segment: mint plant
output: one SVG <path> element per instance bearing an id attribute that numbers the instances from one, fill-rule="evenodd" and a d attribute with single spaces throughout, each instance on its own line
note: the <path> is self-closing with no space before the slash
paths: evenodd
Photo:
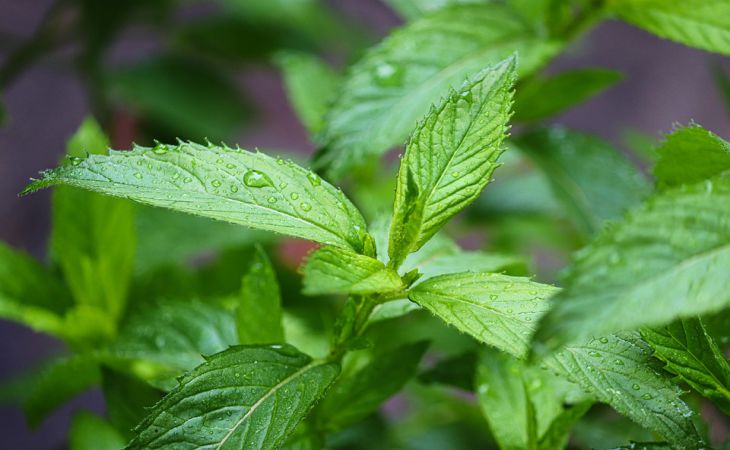
<path id="1" fill-rule="evenodd" d="M 713 442 L 704 421 L 712 417 L 726 426 L 730 402 L 730 365 L 727 361 L 730 249 L 730 143 L 695 123 L 677 127 L 656 147 L 651 180 L 628 158 L 597 137 L 541 122 L 619 81 L 620 75 L 604 69 L 583 69 L 547 76 L 539 71 L 570 42 L 603 18 L 616 16 L 665 38 L 706 50 L 730 55 L 730 4 L 726 1 L 418 1 L 389 1 L 409 22 L 370 50 L 342 76 L 313 55 L 290 53 L 277 55 L 293 105 L 319 148 L 310 171 L 293 160 L 224 144 L 184 141 L 113 151 L 97 122 L 87 119 L 69 144 L 65 161 L 28 185 L 23 194 L 54 186 L 50 266 L 0 245 L 0 315 L 65 340 L 72 352 L 25 379 L 21 400 L 31 423 L 37 423 L 67 399 L 93 385 L 100 385 L 107 404 L 107 418 L 84 413 L 75 416 L 69 440 L 71 448 L 186 449 L 454 448 L 552 449 L 563 448 L 724 448 L 728 443 Z M 530 225 L 551 239 L 558 222 L 565 252 L 577 249 L 556 285 L 531 275 L 520 245 L 533 231 L 523 231 L 516 210 L 535 214 Z M 272 233 L 316 242 L 295 275 L 271 255 Z M 460 226 L 494 231 L 497 251 L 463 250 L 452 236 Z M 218 259 L 205 266 L 182 267 L 177 259 L 211 247 L 219 250 Z M 394 175 L 377 159 L 407 137 Z M 456 428 L 429 447 L 423 442 L 446 421 Z M 395 415 L 393 397 L 404 389 L 412 409 Z M 510 120 L 520 124 L 510 137 Z"/>

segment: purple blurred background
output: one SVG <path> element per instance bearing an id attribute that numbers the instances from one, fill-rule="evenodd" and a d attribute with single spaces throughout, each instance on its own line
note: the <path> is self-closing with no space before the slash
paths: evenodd
<path id="1" fill-rule="evenodd" d="M 727 71 L 730 67 L 727 59 L 660 40 L 635 28 L 616 22 L 608 22 L 600 26 L 552 65 L 554 69 L 595 66 L 617 69 L 625 74 L 625 80 L 609 91 L 560 117 L 557 121 L 580 130 L 594 132 L 620 145 L 622 133 L 630 128 L 656 136 L 671 129 L 674 123 L 687 123 L 692 119 L 725 138 L 730 138 L 730 119 L 713 81 L 711 66 L 719 62 Z M 85 92 L 74 75 L 67 56 L 69 49 L 63 49 L 25 72 L 2 95 L 2 101 L 10 117 L 0 129 L 0 239 L 40 257 L 44 256 L 49 226 L 49 191 L 18 199 L 17 194 L 38 171 L 55 165 L 64 150 L 65 142 L 88 112 Z M 278 74 L 269 67 L 249 67 L 239 79 L 261 116 L 251 129 L 241 133 L 238 143 L 245 147 L 275 148 L 305 153 L 312 151 L 305 132 L 289 108 Z M 49 449 L 62 448 L 70 416 L 74 409 L 85 407 L 102 410 L 101 395 L 92 392 L 84 395 L 55 414 L 35 432 L 29 431 L 19 409 L 0 405 L 0 449 Z M 61 348 L 57 342 L 12 323 L 0 322 L 0 381 L 16 375 Z M 53 0 L 0 0 L 0 62 L 4 59 L 16 40 L 30 36 Z M 332 5 L 380 37 L 401 20 L 378 0 L 335 0 Z M 134 58 L 155 45 L 151 37 L 141 33 L 129 33 L 114 49 L 115 58 Z"/>

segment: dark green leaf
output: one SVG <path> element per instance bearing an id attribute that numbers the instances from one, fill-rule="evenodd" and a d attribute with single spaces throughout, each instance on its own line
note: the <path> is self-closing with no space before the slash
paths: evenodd
<path id="1" fill-rule="evenodd" d="M 388 268 L 379 260 L 334 247 L 323 247 L 310 254 L 302 269 L 303 279 L 303 292 L 307 295 L 336 294 L 370 294 L 385 293 L 403 290 L 405 287 L 399 275 L 393 270 Z"/>
<path id="2" fill-rule="evenodd" d="M 428 342 L 422 341 L 401 346 L 392 350 L 381 352 L 374 352 L 372 359 L 367 365 L 352 373 L 347 373 L 347 367 L 339 380 L 317 410 L 317 417 L 327 429 L 337 430 L 359 421 L 377 409 L 379 405 L 396 393 L 415 375 L 420 361 L 428 346 Z"/>
<path id="3" fill-rule="evenodd" d="M 719 178 L 696 184 L 673 189 L 658 195 L 598 236 L 591 245 L 577 253 L 565 279 L 566 289 L 555 298 L 555 305 L 542 321 L 536 336 L 537 347 L 559 348 L 563 343 L 580 341 L 590 336 L 605 335 L 618 330 L 636 329 L 643 326 L 661 326 L 676 319 L 716 311 L 730 305 L 730 292 L 727 288 L 727 270 L 730 262 L 730 178 Z"/>
<path id="4" fill-rule="evenodd" d="M 341 89 L 340 94 L 326 118 L 327 125 L 320 140 L 325 149 L 318 155 L 318 165 L 327 166 L 330 175 L 343 176 L 347 169 L 402 143 L 418 122 L 442 96 L 448 93 L 449 87 L 457 88 L 469 77 L 515 53 L 520 55 L 520 74 L 529 73 L 555 54 L 562 44 L 548 38 L 530 26 L 506 6 L 494 3 L 479 5 L 459 5 L 429 14 L 397 31 L 369 52 L 350 69 Z"/>
<path id="5" fill-rule="evenodd" d="M 627 209 L 639 203 L 649 191 L 649 183 L 631 162 L 610 145 L 596 137 L 556 127 L 529 133 L 520 137 L 516 143 L 544 172 L 556 197 L 563 203 L 566 209 L 586 233 L 593 233 L 600 230 L 606 220 L 621 217 Z"/>
<path id="6" fill-rule="evenodd" d="M 276 58 L 276 62 L 283 74 L 286 89 L 291 104 L 303 124 L 312 135 L 320 132 L 325 125 L 324 117 L 330 102 L 341 81 L 339 75 L 325 62 L 314 56 L 302 53 L 287 52 L 279 54 Z"/>
<path id="7" fill-rule="evenodd" d="M 329 244 L 352 248 L 359 252 L 364 250 L 369 239 L 363 218 L 358 211 L 341 192 L 314 174 L 289 161 L 272 158 L 263 154 L 216 146 L 207 147 L 191 143 L 181 143 L 175 146 L 159 144 L 153 148 L 136 147 L 131 151 L 112 151 L 109 156 L 93 155 L 67 166 L 44 172 L 43 179 L 30 184 L 25 192 L 33 191 L 50 185 L 65 184 L 84 188 L 110 195 L 133 199 L 139 202 L 244 225 L 253 228 L 277 232 Z"/>
<path id="8" fill-rule="evenodd" d="M 150 414 L 135 430 L 137 437 L 129 444 L 128 449 L 166 449 L 210 447 L 222 450 L 255 449 L 277 449 L 323 394 L 339 373 L 337 364 L 313 360 L 292 347 L 279 345 L 267 347 L 237 346 L 209 357 L 205 362 L 180 379 L 180 384 L 151 410 Z"/>
<path id="9" fill-rule="evenodd" d="M 472 391 L 474 387 L 474 380 L 477 364 L 477 355 L 473 352 L 468 352 L 457 356 L 440 361 L 430 369 L 418 375 L 418 380 L 424 383 L 437 383 L 456 387 L 468 391 Z"/>
<path id="10" fill-rule="evenodd" d="M 723 70 L 720 65 L 714 66 L 714 74 L 716 82 L 717 87 L 721 94 L 725 102 L 725 106 L 729 116 L 730 114 L 730 75 Z"/>
<path id="11" fill-rule="evenodd" d="M 666 363 L 666 370 L 676 375 L 705 397 L 709 398 L 719 406 L 726 414 L 730 414 L 730 365 L 717 345 L 707 332 L 699 318 L 679 320 L 664 328 L 642 330 L 642 337 L 654 348 L 654 356 Z"/>
<path id="12" fill-rule="evenodd" d="M 561 73 L 547 78 L 537 78 L 526 82 L 517 89 L 515 97 L 515 113 L 513 120 L 521 122 L 525 122 L 541 120 L 560 113 L 584 101 L 608 88 L 621 80 L 621 73 L 612 70 L 602 69 L 579 69 Z"/>
<path id="13" fill-rule="evenodd" d="M 653 173 L 661 187 L 669 187 L 683 184 L 696 183 L 730 170 L 730 143 L 709 131 L 697 125 L 692 125 L 678 129 L 667 136 L 665 141 L 656 149 L 659 156 Z"/>
<path id="14" fill-rule="evenodd" d="M 209 138 L 214 140 L 229 138 L 248 116 L 248 112 L 241 95 L 235 85 L 212 65 L 203 62 L 163 56 L 126 67 L 117 69 L 109 76 L 109 89 L 129 106 L 138 110 L 152 120 L 162 124 L 174 135 L 183 134 L 186 138 L 197 139 Z"/>
<path id="15" fill-rule="evenodd" d="M 257 246 L 253 253 L 249 267 L 243 277 L 239 302 L 237 306 L 237 329 L 240 344 L 271 344 L 284 342 L 284 331 L 282 325 L 282 316 L 281 297 L 278 283 L 274 269 L 264 250 Z"/>
<path id="16" fill-rule="evenodd" d="M 107 414 L 110 422 L 125 438 L 125 443 L 133 437 L 132 429 L 146 416 L 148 408 L 154 406 L 162 397 L 161 391 L 140 380 L 106 368 L 102 368 L 102 387 Z"/>
<path id="17" fill-rule="evenodd" d="M 418 126 L 410 138 L 399 170 L 393 219 L 391 225 L 388 253 L 391 267 L 399 267 L 408 254 L 419 249 L 450 219 L 479 196 L 497 166 L 496 162 L 503 150 L 502 143 L 507 131 L 510 112 L 515 65 L 515 59 L 509 59 L 486 70 L 464 85 L 459 92 L 454 91 L 438 106 L 434 108 Z"/>
<path id="18" fill-rule="evenodd" d="M 72 422 L 69 437 L 69 450 L 118 450 L 124 446 L 126 441 L 120 433 L 106 421 L 95 415 L 84 411 L 75 414 Z"/>
<path id="19" fill-rule="evenodd" d="M 723 54 L 730 55 L 730 4 L 725 0 L 612 0 L 608 2 L 610 10 L 619 15 L 622 19 L 661 37 L 694 47 Z"/>

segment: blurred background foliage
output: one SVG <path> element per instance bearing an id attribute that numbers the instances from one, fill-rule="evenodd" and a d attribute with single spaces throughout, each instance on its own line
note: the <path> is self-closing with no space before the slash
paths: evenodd
<path id="1" fill-rule="evenodd" d="M 178 139 L 234 143 L 247 133 L 242 145 L 263 141 L 296 143 L 275 152 L 304 162 L 323 126 L 323 114 L 340 82 L 342 69 L 356 60 L 392 26 L 442 6 L 443 1 L 389 0 L 390 7 L 375 1 L 267 0 L 55 0 L 46 4 L 30 35 L 1 34 L 0 99 L 40 65 L 76 79 L 86 99 L 83 107 L 71 106 L 74 126 L 58 139 L 70 137 L 81 113 L 96 118 L 84 124 L 96 144 L 106 134 L 113 148 Z M 281 285 L 287 338 L 302 350 L 316 356 L 326 350 L 328 333 L 342 302 L 334 297 L 303 298 L 296 266 L 311 247 L 305 243 L 177 213 L 126 204 L 131 211 L 130 239 L 119 244 L 131 251 L 127 275 L 117 265 L 110 273 L 119 307 L 71 311 L 75 293 L 69 270 L 54 254 L 54 238 L 45 253 L 46 204 L 37 200 L 27 222 L 38 223 L 19 236 L 14 228 L 4 228 L 3 240 L 20 242 L 49 264 L 41 269 L 28 262 L 28 271 L 45 270 L 57 281 L 58 298 L 69 300 L 52 305 L 68 316 L 65 348 L 41 340 L 20 349 L 54 353 L 55 359 L 18 378 L 19 367 L 28 368 L 38 359 L 32 355 L 19 356 L 1 370 L 6 383 L 0 395 L 7 405 L 22 405 L 31 426 L 42 426 L 36 436 L 21 427 L 18 406 L 5 407 L 2 417 L 11 448 L 61 448 L 69 416 L 80 407 L 105 412 L 112 426 L 95 415 L 75 413 L 70 448 L 84 449 L 84 428 L 108 428 L 111 443 L 138 420 L 140 405 L 150 405 L 180 372 L 200 363 L 200 354 L 216 352 L 234 341 L 229 314 L 258 242 L 269 251 Z M 608 220 L 614 219 L 643 198 L 651 185 L 645 171 L 659 130 L 626 129 L 622 114 L 633 108 L 634 95 L 648 83 L 622 92 L 601 111 L 563 115 L 567 110 L 622 81 L 622 72 L 602 67 L 618 60 L 610 52 L 624 53 L 620 45 L 606 52 L 607 41 L 631 42 L 640 32 L 620 41 L 624 28 L 615 26 L 598 33 L 605 52 L 593 57 L 592 48 L 582 40 L 542 73 L 522 81 L 516 93 L 515 135 L 494 183 L 460 219 L 449 226 L 447 233 L 467 249 L 525 256 L 505 270 L 551 283 L 572 252 L 582 246 Z M 393 351 L 390 342 L 432 341 L 424 373 L 381 409 L 356 425 L 343 424 L 327 447 L 334 449 L 432 449 L 497 448 L 473 395 L 466 391 L 474 372 L 476 343 L 419 310 L 399 320 L 381 320 L 367 332 L 375 353 Z M 364 161 L 343 181 L 346 190 L 370 221 L 391 208 L 398 148 L 383 158 Z M 603 406 L 596 406 L 577 424 L 570 448 L 608 448 L 632 441 L 650 441 L 653 437 Z M 676 50 L 716 84 L 704 87 L 703 94 L 723 99 L 730 115 L 730 79 L 726 61 L 712 60 L 697 52 L 641 36 L 669 60 Z M 38 162 L 19 135 L 7 134 L 0 152 L 21 155 L 7 158 L 0 172 L 20 181 L 63 156 L 63 147 L 43 149 L 50 163 Z M 68 348 L 79 349 L 79 336 L 93 339 L 92 349 L 113 341 L 114 355 L 101 370 L 97 361 L 69 353 Z M 0 102 L 0 137 L 33 115 Z M 276 116 L 284 91 L 302 125 Z M 707 109 L 720 130 L 729 130 L 727 117 L 718 118 L 722 100 Z M 93 387 L 94 391 L 44 421 L 60 403 Z M 656 119 L 668 131 L 662 117 L 681 120 L 697 112 L 679 108 Z M 597 124 L 582 131 L 551 125 L 556 115 L 572 125 Z M 280 76 L 283 89 L 270 98 L 265 80 Z M 55 199 L 53 215 L 82 215 Z M 512 1 L 529 18 L 533 10 L 530 1 Z M 26 124 L 35 133 L 45 133 L 49 123 Z M 3 210 L 3 220 L 16 213 L 14 199 Z M 55 243 L 86 239 L 62 233 Z M 562 28 L 562 16 L 539 26 Z M 6 327 L 1 335 L 8 340 L 20 330 Z M 95 197 L 89 195 L 69 202 L 81 206 Z M 292 139 L 270 138 L 276 132 L 292 133 Z M 18 192 L 23 184 L 12 183 L 4 190 Z M 70 145 L 68 153 L 93 151 Z M 223 336 L 218 342 L 209 337 L 211 329 Z M 354 355 L 346 368 L 363 364 Z M 434 254 L 448 255 L 448 242 Z M 696 84 L 687 70 L 683 82 Z M 647 61 L 630 61 L 632 67 L 643 66 Z M 0 8 L 24 8 L 4 2 Z M 284 125 L 266 128 L 273 119 Z M 88 252 L 107 252 L 103 245 Z"/>

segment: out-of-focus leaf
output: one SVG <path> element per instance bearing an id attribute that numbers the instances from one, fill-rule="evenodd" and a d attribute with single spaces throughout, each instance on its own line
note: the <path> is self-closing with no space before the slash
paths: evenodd
<path id="1" fill-rule="evenodd" d="M 730 365 L 717 345 L 707 332 L 699 318 L 678 320 L 664 328 L 642 330 L 642 337 L 654 348 L 654 356 L 666 363 L 665 369 L 676 375 L 702 395 L 710 399 L 718 405 L 726 414 L 730 414 Z"/>
<path id="2" fill-rule="evenodd" d="M 425 383 L 437 383 L 455 387 L 468 391 L 472 391 L 475 385 L 474 381 L 477 364 L 477 354 L 474 352 L 468 352 L 463 354 L 440 361 L 430 369 L 419 374 L 418 381 Z"/>
<path id="3" fill-rule="evenodd" d="M 165 126 L 171 133 L 186 138 L 198 140 L 205 138 L 216 140 L 229 138 L 235 129 L 241 125 L 248 116 L 248 109 L 239 91 L 228 78 L 213 66 L 202 62 L 164 56 L 117 69 L 108 75 L 108 81 L 111 92 L 128 106 L 138 110 L 148 118 Z"/>
<path id="4" fill-rule="evenodd" d="M 125 442 L 133 437 L 132 429 L 146 416 L 147 410 L 156 404 L 162 397 L 161 391 L 138 379 L 107 368 L 102 368 L 102 388 L 108 419 L 125 438 Z"/>
<path id="5" fill-rule="evenodd" d="M 263 249 L 257 246 L 253 252 L 251 260 L 243 277 L 236 314 L 236 320 L 239 343 L 248 345 L 284 343 L 284 333 L 282 322 L 281 294 L 275 272 L 270 260 Z"/>
<path id="6" fill-rule="evenodd" d="M 638 204 L 649 191 L 649 183 L 632 163 L 608 144 L 596 137 L 560 128 L 551 128 L 528 133 L 520 137 L 516 143 L 542 170 L 550 182 L 554 194 L 564 205 L 567 210 L 585 232 L 593 233 L 600 229 L 606 220 L 618 218 L 629 208 Z"/>
<path id="7" fill-rule="evenodd" d="M 149 415 L 135 430 L 137 436 L 126 449 L 173 448 L 186 448 L 250 449 L 272 450 L 280 447 L 339 374 L 338 364 L 313 360 L 290 346 L 277 346 L 268 347 L 238 346 L 208 357 L 205 362 L 180 379 L 178 386 L 151 410 Z"/>
<path id="8" fill-rule="evenodd" d="M 715 81 L 718 89 L 722 95 L 725 102 L 726 109 L 730 117 L 730 76 L 723 70 L 719 64 L 714 67 L 713 73 L 714 72 Z"/>
<path id="9" fill-rule="evenodd" d="M 149 305 L 137 312 L 132 313 L 122 326 L 119 336 L 109 350 L 110 356 L 121 361 L 120 367 L 162 388 L 174 387 L 174 378 L 191 369 L 203 362 L 203 355 L 211 355 L 237 343 L 238 339 L 234 314 L 215 304 L 189 300 L 187 301 L 164 301 Z"/>
<path id="10" fill-rule="evenodd" d="M 611 0 L 608 3 L 609 9 L 624 20 L 663 38 L 669 39 L 686 45 L 730 56 L 730 3 L 724 0 Z"/>
<path id="11" fill-rule="evenodd" d="M 459 4 L 485 4 L 490 0 L 385 0 L 399 15 L 408 20 L 413 20 L 433 11 Z"/>
<path id="12" fill-rule="evenodd" d="M 133 205 L 127 200 L 112 198 L 67 186 L 59 186 L 53 193 L 53 219 L 51 237 L 51 251 L 55 260 L 59 265 L 77 304 L 99 311 L 98 317 L 109 323 L 105 327 L 113 330 L 126 305 L 127 290 L 131 278 L 136 242 Z M 67 155 L 70 159 L 67 164 L 72 165 L 88 154 L 103 155 L 107 153 L 109 142 L 98 124 L 92 119 L 86 119 L 68 143 Z"/>
<path id="13" fill-rule="evenodd" d="M 372 359 L 366 366 L 352 373 L 344 373 L 317 409 L 317 418 L 326 429 L 335 430 L 359 421 L 375 410 L 382 403 L 401 389 L 405 383 L 413 377 L 417 370 L 418 365 L 428 346 L 428 342 L 421 341 L 413 344 L 407 344 L 388 351 L 380 352 L 373 352 Z"/>
<path id="14" fill-rule="evenodd" d="M 711 132 L 697 125 L 691 125 L 678 129 L 666 137 L 665 141 L 657 148 L 658 158 L 653 173 L 660 187 L 668 187 L 699 182 L 730 170 L 730 143 Z"/>
<path id="15" fill-rule="evenodd" d="M 405 287 L 401 278 L 395 271 L 386 267 L 380 260 L 334 247 L 323 247 L 310 254 L 302 269 L 304 287 L 303 292 L 307 295 L 338 294 L 372 294 L 385 293 L 403 290 Z"/>
<path id="16" fill-rule="evenodd" d="M 427 15 L 394 32 L 380 44 L 372 49 L 349 70 L 338 97 L 326 118 L 327 125 L 320 138 L 323 148 L 316 157 L 318 167 L 326 167 L 329 174 L 336 177 L 345 175 L 347 170 L 402 143 L 431 106 L 447 93 L 449 88 L 457 88 L 469 77 L 515 53 L 519 53 L 521 74 L 529 73 L 555 54 L 562 45 L 532 29 L 503 4 L 459 5 Z"/>
<path id="17" fill-rule="evenodd" d="M 727 269 L 730 263 L 730 177 L 719 178 L 664 191 L 603 232 L 587 247 L 577 253 L 565 277 L 565 290 L 556 296 L 554 307 L 542 320 L 535 338 L 535 348 L 556 349 L 569 342 L 577 342 L 591 336 L 601 336 L 617 331 L 664 325 L 677 319 L 720 310 L 730 305 L 730 292 L 727 288 Z"/>
<path id="18" fill-rule="evenodd" d="M 560 113 L 598 94 L 621 80 L 621 73 L 612 70 L 602 69 L 580 69 L 561 73 L 550 77 L 532 79 L 519 86 L 515 95 L 515 112 L 513 120 L 520 122 L 527 122 L 541 120 Z"/>
<path id="19" fill-rule="evenodd" d="M 34 427 L 40 425 L 47 416 L 64 403 L 94 385 L 99 383 L 101 378 L 98 358 L 90 354 L 78 354 L 48 362 L 35 373 L 31 375 L 31 382 L 22 402 L 24 412 L 29 424 Z"/>
<path id="20" fill-rule="evenodd" d="M 503 150 L 502 143 L 508 129 L 508 121 L 511 113 L 512 89 L 515 73 L 516 58 L 510 58 L 483 71 L 472 80 L 467 81 L 458 92 L 453 91 L 429 112 L 410 137 L 399 169 L 389 240 L 389 267 L 398 268 L 409 254 L 418 250 L 452 217 L 476 199 L 489 181 Z"/>
<path id="21" fill-rule="evenodd" d="M 290 103 L 303 124 L 312 135 L 319 133 L 325 125 L 324 117 L 328 107 L 341 82 L 340 77 L 326 62 L 312 55 L 303 53 L 283 52 L 278 54 L 275 60 L 283 74 L 284 81 Z"/>
<path id="22" fill-rule="evenodd" d="M 69 434 L 69 450 L 118 450 L 124 446 L 127 442 L 120 432 L 106 421 L 96 415 L 83 411 L 74 414 Z"/>

